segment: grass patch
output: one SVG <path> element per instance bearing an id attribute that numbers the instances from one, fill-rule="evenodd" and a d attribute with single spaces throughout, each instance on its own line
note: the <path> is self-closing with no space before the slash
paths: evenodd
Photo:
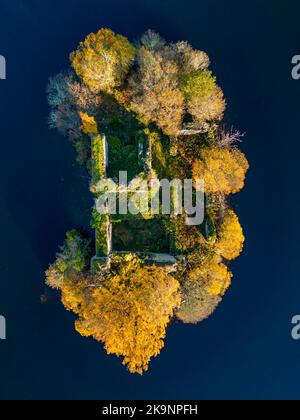
<path id="1" fill-rule="evenodd" d="M 122 221 L 121 223 L 113 224 L 113 249 L 116 251 L 125 251 L 146 252 L 168 253 L 170 250 L 170 243 L 169 236 L 165 230 L 161 219 L 156 218 L 152 220 L 130 220 Z"/>

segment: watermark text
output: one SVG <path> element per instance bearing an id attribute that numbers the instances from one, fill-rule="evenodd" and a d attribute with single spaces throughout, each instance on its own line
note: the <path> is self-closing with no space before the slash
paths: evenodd
<path id="1" fill-rule="evenodd" d="M 6 78 L 6 60 L 4 56 L 0 55 L 0 78 L 1 80 L 5 80 Z"/>
<path id="2" fill-rule="evenodd" d="M 159 180 L 155 178 L 148 180 L 140 178 L 134 180 L 128 184 L 127 171 L 119 171 L 119 184 L 110 179 L 104 179 L 99 182 L 96 187 L 96 191 L 98 195 L 96 202 L 96 209 L 100 214 L 121 215 L 126 215 L 130 214 L 136 216 L 140 214 L 145 215 L 167 215 L 176 216 L 185 214 L 186 220 L 186 224 L 192 226 L 203 224 L 205 214 L 204 193 L 204 181 L 200 180 L 194 181 L 190 179 L 186 179 L 182 181 L 179 179 L 170 180 L 166 179 Z"/>
<path id="3" fill-rule="evenodd" d="M 300 78 L 300 55 L 296 55 L 292 57 L 292 61 L 291 62 L 294 66 L 291 73 L 293 79 L 295 80 L 299 80 Z"/>
<path id="4" fill-rule="evenodd" d="M 6 318 L 4 316 L 0 315 L 0 340 L 6 340 Z"/>

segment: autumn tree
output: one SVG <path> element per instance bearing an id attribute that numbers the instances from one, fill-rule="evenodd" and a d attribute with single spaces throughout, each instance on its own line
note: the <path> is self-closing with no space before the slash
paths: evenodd
<path id="1" fill-rule="evenodd" d="M 61 73 L 49 79 L 49 82 L 47 88 L 48 101 L 52 109 L 49 118 L 49 124 L 51 128 L 56 128 L 63 135 L 72 140 L 77 140 L 82 137 L 80 113 L 87 113 L 90 115 L 95 115 L 99 106 L 100 97 L 92 93 L 88 87 L 80 83 L 75 80 L 75 76 L 71 71 L 67 73 Z"/>
<path id="2" fill-rule="evenodd" d="M 203 150 L 201 159 L 196 160 L 193 166 L 193 176 L 194 180 L 203 179 L 205 184 L 205 193 L 215 193 L 220 192 L 226 194 L 236 193 L 244 187 L 245 176 L 248 169 L 249 165 L 245 156 L 242 152 L 235 148 L 231 150 L 229 149 L 214 148 Z"/>
<path id="3" fill-rule="evenodd" d="M 215 77 L 213 77 L 211 71 L 194 70 L 189 73 L 185 74 L 181 77 L 181 87 L 185 97 L 188 111 L 200 126 L 211 121 L 221 121 L 226 105 L 222 90 L 217 86 Z"/>
<path id="4" fill-rule="evenodd" d="M 62 302 L 68 310 L 78 313 L 83 301 L 88 298 L 87 291 L 91 283 L 91 277 L 88 272 L 91 255 L 91 242 L 84 232 L 74 229 L 66 233 L 66 238 L 58 253 L 57 252 L 55 262 L 51 264 L 46 272 L 46 283 L 48 286 L 61 291 L 62 293 Z"/>
<path id="5" fill-rule="evenodd" d="M 176 59 L 178 63 L 183 74 L 189 74 L 194 71 L 204 71 L 209 67 L 210 61 L 208 56 L 205 52 L 198 50 L 193 49 L 189 44 L 189 43 L 185 41 L 181 41 L 173 45 L 176 55 Z"/>
<path id="6" fill-rule="evenodd" d="M 198 133 L 208 128 L 207 123 L 213 121 L 219 121 L 222 117 L 226 106 L 222 90 L 216 85 L 216 80 L 208 69 L 210 62 L 206 52 L 195 50 L 186 42 L 179 42 L 175 44 L 167 44 L 156 32 L 148 31 L 141 37 L 141 45 L 138 49 L 137 54 L 138 71 L 131 74 L 127 93 L 131 94 L 131 109 L 143 118 L 145 122 L 154 122 L 169 136 L 187 135 Z M 187 111 L 194 120 L 182 128 L 182 120 Z M 119 94 L 123 101 L 124 96 Z"/>
<path id="7" fill-rule="evenodd" d="M 170 60 L 159 51 L 141 46 L 137 53 L 138 71 L 130 76 L 129 81 L 128 93 L 131 98 L 130 103 L 130 109 L 139 115 L 146 124 L 153 122 L 157 124 L 167 135 L 176 135 L 180 129 L 184 111 L 184 99 L 178 85 L 179 71 L 178 67 L 175 61 Z"/>
<path id="8" fill-rule="evenodd" d="M 75 270 L 62 272 L 73 258 L 69 256 L 70 252 L 65 250 L 68 257 L 62 266 L 60 253 L 55 264 L 46 272 L 48 285 L 62 291 L 62 301 L 67 309 L 75 312 L 79 317 L 76 323 L 76 329 L 82 336 L 90 336 L 103 343 L 108 354 L 115 354 L 124 358 L 123 364 L 133 373 L 142 373 L 147 370 L 151 358 L 157 356 L 163 348 L 167 325 L 172 317 L 174 309 L 180 305 L 179 283 L 162 268 L 156 266 L 148 267 L 142 266 L 140 261 L 132 256 L 127 256 L 125 261 L 113 268 L 111 273 L 107 275 L 103 272 L 99 272 L 95 277 Z M 76 259 L 76 268 L 84 266 Z"/>
<path id="9" fill-rule="evenodd" d="M 88 272 L 85 273 L 76 271 L 68 272 L 64 273 L 64 278 L 62 286 L 60 289 L 61 291 L 61 300 L 66 309 L 73 312 L 80 317 L 85 303 L 90 299 L 91 289 L 94 284 L 93 279 Z"/>
<path id="10" fill-rule="evenodd" d="M 221 123 L 226 105 L 223 93 L 209 68 L 210 60 L 205 52 L 194 49 L 186 42 L 168 43 L 153 31 L 147 31 L 134 46 L 126 38 L 106 28 L 89 35 L 70 56 L 71 67 L 67 73 L 60 73 L 49 80 L 47 91 L 51 111 L 49 124 L 71 139 L 78 153 L 78 160 L 85 164 L 90 174 L 96 160 L 91 157 L 99 152 L 103 142 L 97 142 L 95 137 L 106 136 L 109 153 L 108 175 L 113 178 L 125 160 L 131 168 L 133 177 L 143 169 L 137 179 L 186 179 L 205 180 L 205 217 L 201 226 L 187 226 L 185 214 L 170 218 L 165 215 L 161 218 L 163 233 L 170 238 L 170 252 L 176 256 L 176 264 L 172 265 L 172 273 L 164 267 L 149 264 L 149 260 L 129 253 L 121 254 L 111 251 L 106 258 L 99 258 L 101 245 L 106 239 L 103 217 L 94 209 L 91 226 L 96 231 L 96 257 L 91 262 L 91 241 L 79 230 L 70 231 L 54 262 L 46 272 L 46 284 L 60 291 L 64 307 L 77 315 L 76 329 L 82 336 L 91 337 L 103 343 L 107 353 L 122 357 L 130 372 L 142 374 L 147 369 L 152 358 L 158 355 L 163 347 L 167 326 L 174 315 L 184 323 L 198 323 L 213 313 L 231 284 L 232 274 L 225 263 L 237 257 L 242 250 L 244 241 L 243 232 L 237 217 L 230 208 L 227 196 L 243 188 L 249 165 L 245 156 L 237 147 L 241 134 L 233 131 L 226 131 Z M 122 234 L 113 228 L 114 242 L 122 241 Z M 122 219 L 110 217 L 110 222 L 117 223 Z"/>
<path id="11" fill-rule="evenodd" d="M 77 314 L 81 313 L 82 304 L 89 298 L 89 294 L 91 278 L 87 273 L 80 272 L 75 270 L 67 271 L 64 273 L 59 270 L 56 263 L 53 263 L 46 272 L 46 283 L 48 286 L 61 291 L 61 299 L 63 304 L 68 311 L 72 311 Z"/>
<path id="12" fill-rule="evenodd" d="M 49 105 L 54 108 L 65 103 L 69 100 L 69 87 L 74 81 L 73 75 L 71 72 L 65 73 L 61 72 L 54 76 L 49 78 L 49 81 L 46 90 Z"/>
<path id="13" fill-rule="evenodd" d="M 216 295 L 223 296 L 229 287 L 231 283 L 232 274 L 229 270 L 226 265 L 222 263 L 220 258 L 217 254 L 210 256 L 198 267 L 194 269 L 189 273 L 188 277 L 190 281 L 194 281 L 202 284 L 206 291 L 212 295 Z"/>
<path id="14" fill-rule="evenodd" d="M 238 142 L 241 142 L 241 138 L 245 135 L 238 131 L 230 130 L 231 131 L 226 131 L 222 129 L 219 134 L 219 138 L 217 140 L 218 147 L 223 148 L 221 147 L 226 148 L 235 147 Z"/>
<path id="15" fill-rule="evenodd" d="M 91 336 L 104 343 L 107 353 L 125 357 L 123 363 L 133 373 L 141 373 L 147 370 L 151 358 L 157 356 L 163 348 L 167 325 L 172 317 L 174 309 L 180 304 L 179 284 L 173 277 L 167 274 L 163 268 L 155 267 L 138 267 L 134 264 L 127 263 L 117 275 L 111 274 L 107 280 L 100 287 L 92 289 L 88 300 L 83 303 L 79 319 L 76 323 L 76 330 L 84 336 Z"/>
<path id="16" fill-rule="evenodd" d="M 80 113 L 81 123 L 82 121 L 81 129 L 84 133 L 88 135 L 92 134 L 96 134 L 98 133 L 98 129 L 97 124 L 94 117 L 89 115 L 86 113 Z"/>
<path id="17" fill-rule="evenodd" d="M 87 113 L 87 114 L 95 117 L 99 109 L 101 102 L 101 96 L 93 93 L 85 84 L 75 81 L 69 85 L 68 90 L 70 101 L 76 108 L 77 112 L 82 113 Z"/>
<path id="18" fill-rule="evenodd" d="M 218 230 L 218 240 L 216 244 L 216 249 L 219 254 L 223 257 L 228 260 L 232 260 L 238 257 L 241 253 L 243 248 L 244 240 L 245 240 L 242 228 L 240 224 L 237 215 L 230 208 L 227 212 L 225 217 Z"/>
<path id="19" fill-rule="evenodd" d="M 221 258 L 216 254 L 208 254 L 197 267 L 187 271 L 181 285 L 181 292 L 182 302 L 180 307 L 176 312 L 176 317 L 185 323 L 198 323 L 209 317 L 220 303 L 223 296 L 231 284 L 232 273 L 228 269 L 226 265 L 221 262 Z"/>
<path id="20" fill-rule="evenodd" d="M 135 53 L 135 49 L 124 36 L 118 35 L 108 29 L 102 29 L 95 34 L 92 33 L 86 37 L 85 41 L 81 42 L 77 50 L 70 55 L 71 63 L 76 73 L 81 79 L 93 92 L 98 93 L 102 91 L 107 92 L 111 92 L 116 87 L 122 84 L 133 62 Z"/>
<path id="21" fill-rule="evenodd" d="M 152 30 L 147 30 L 141 37 L 140 41 L 141 45 L 145 47 L 147 49 L 155 51 L 161 51 L 165 49 L 166 47 L 166 42 L 159 34 Z"/>
<path id="22" fill-rule="evenodd" d="M 159 34 L 152 30 L 147 30 L 142 36 L 140 41 L 141 45 L 150 50 L 157 51 L 164 57 L 174 61 L 178 64 L 179 69 L 182 74 L 188 73 L 192 71 L 199 70 L 205 70 L 209 67 L 210 61 L 208 56 L 205 52 L 198 50 L 193 49 L 189 43 L 185 41 L 181 41 L 174 44 L 168 44 Z"/>
<path id="23" fill-rule="evenodd" d="M 59 269 L 58 268 L 56 264 L 51 264 L 47 270 L 46 271 L 46 283 L 48 286 L 58 290 L 61 290 L 63 286 L 64 282 L 64 273 Z"/>
<path id="24" fill-rule="evenodd" d="M 183 285 L 181 289 L 182 302 L 180 307 L 176 311 L 176 317 L 184 323 L 189 324 L 196 324 L 208 318 L 215 310 L 221 301 L 221 297 L 214 295 L 209 294 L 205 289 L 201 283 L 187 280 Z"/>
<path id="25" fill-rule="evenodd" d="M 49 124 L 50 128 L 54 128 L 58 130 L 63 136 L 67 137 L 71 140 L 75 140 L 81 137 L 81 121 L 79 116 L 76 110 L 69 104 L 61 104 L 56 108 L 51 111 L 49 118 Z"/>

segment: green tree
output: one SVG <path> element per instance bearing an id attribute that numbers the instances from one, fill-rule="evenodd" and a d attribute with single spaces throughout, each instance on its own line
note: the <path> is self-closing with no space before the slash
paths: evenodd
<path id="1" fill-rule="evenodd" d="M 57 255 L 56 264 L 57 269 L 63 273 L 70 269 L 78 271 L 83 271 L 88 265 L 91 254 L 91 241 L 84 236 L 80 231 L 74 229 L 66 233 L 66 238 L 62 247 Z"/>
<path id="2" fill-rule="evenodd" d="M 222 90 L 217 86 L 215 76 L 214 78 L 211 72 L 207 70 L 205 71 L 197 70 L 183 75 L 181 78 L 181 87 L 186 99 L 188 112 L 193 116 L 196 122 L 200 125 L 210 121 L 219 121 L 222 119 L 226 104 Z"/>

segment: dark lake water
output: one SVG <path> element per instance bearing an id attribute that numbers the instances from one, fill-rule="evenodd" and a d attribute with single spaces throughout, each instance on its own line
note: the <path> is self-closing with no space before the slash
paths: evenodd
<path id="1" fill-rule="evenodd" d="M 0 81 L 0 215 L 1 231 L 0 278 L 0 313 L 7 317 L 7 341 L 0 341 L 0 399 L 163 399 L 300 398 L 300 342 L 292 341 L 290 333 L 292 316 L 300 312 L 299 244 L 299 154 L 300 148 L 299 117 L 300 83 L 291 79 L 291 56 L 300 53 L 299 1 L 293 0 L 282 1 L 186 0 L 118 1 L 88 0 L 0 0 L 0 53 L 7 59 L 7 81 Z M 45 290 L 43 273 L 69 228 L 87 224 L 92 203 L 88 188 L 88 179 L 75 163 L 75 154 L 68 142 L 46 126 L 48 109 L 45 97 L 47 78 L 68 65 L 68 54 L 86 34 L 106 26 L 134 40 L 148 27 L 158 31 L 169 41 L 187 40 L 195 47 L 207 51 L 212 60 L 212 67 L 228 100 L 227 120 L 236 128 L 247 133 L 242 146 L 251 164 L 246 187 L 233 201 L 242 223 L 247 239 L 244 253 L 232 266 L 234 277 L 232 286 L 221 306 L 209 320 L 197 326 L 171 324 L 163 353 L 152 362 L 150 372 L 141 377 L 130 375 L 115 357 L 108 357 L 99 343 L 77 335 L 73 328 L 74 316 L 64 309 L 55 293 L 51 293 L 47 304 L 41 305 L 39 297 Z"/>

